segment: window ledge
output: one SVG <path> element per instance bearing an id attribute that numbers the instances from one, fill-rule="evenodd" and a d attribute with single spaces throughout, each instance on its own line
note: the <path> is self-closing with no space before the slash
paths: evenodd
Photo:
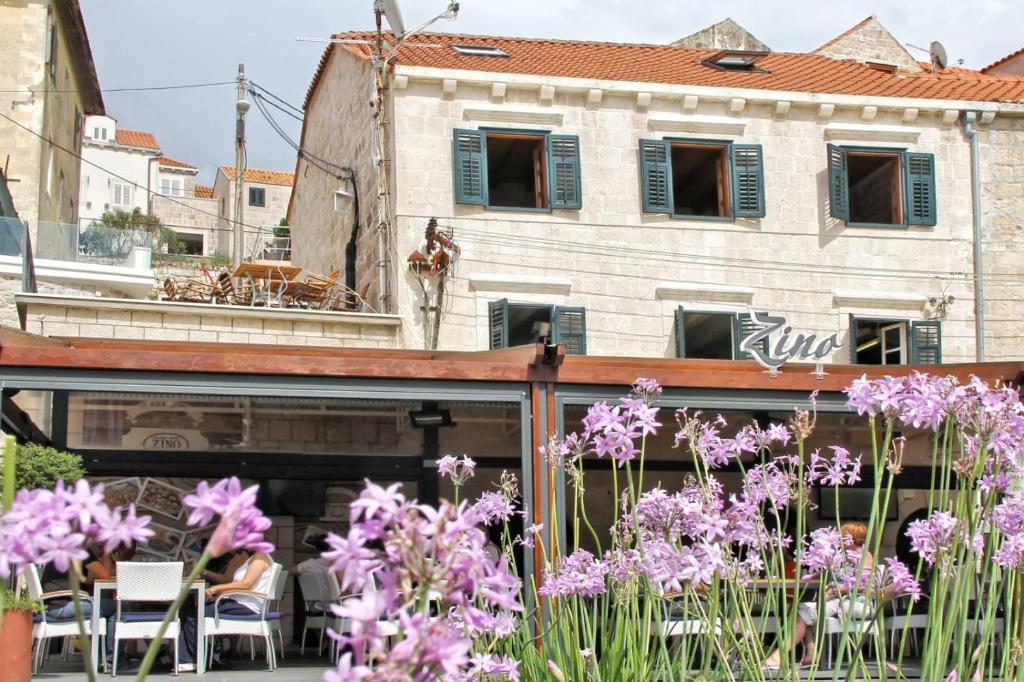
<path id="1" fill-rule="evenodd" d="M 511 107 L 500 105 L 466 105 L 463 110 L 463 118 L 471 121 L 475 120 L 511 123 L 544 124 L 558 126 L 562 124 L 564 116 L 561 111 L 535 107 Z"/>
<path id="2" fill-rule="evenodd" d="M 924 296 L 912 294 L 874 294 L 869 292 L 849 291 L 835 291 L 833 300 L 836 307 L 896 310 L 924 310 L 927 301 Z"/>
<path id="3" fill-rule="evenodd" d="M 661 131 L 720 134 L 740 137 L 744 135 L 745 121 L 725 117 L 707 116 L 688 116 L 672 114 L 651 114 L 648 119 L 648 128 L 653 131 Z"/>
<path id="4" fill-rule="evenodd" d="M 825 126 L 824 133 L 826 138 L 832 140 L 843 140 L 916 143 L 921 133 L 921 129 L 904 126 L 840 123 L 832 123 Z"/>
<path id="5" fill-rule="evenodd" d="M 514 293 L 543 293 L 565 295 L 570 293 L 572 286 L 572 281 L 568 278 L 544 276 L 501 274 L 470 274 L 468 280 L 470 288 L 476 291 L 509 292 Z"/>
<path id="6" fill-rule="evenodd" d="M 678 282 L 659 282 L 656 286 L 655 292 L 656 298 L 666 300 L 705 301 L 751 305 L 755 289 L 745 287 Z"/>

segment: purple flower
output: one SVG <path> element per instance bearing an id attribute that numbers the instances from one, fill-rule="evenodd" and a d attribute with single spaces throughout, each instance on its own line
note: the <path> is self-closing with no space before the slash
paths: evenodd
<path id="1" fill-rule="evenodd" d="M 829 446 L 834 455 L 831 460 L 820 456 L 820 450 L 814 450 L 811 455 L 811 460 L 806 472 L 808 483 L 820 483 L 825 486 L 834 487 L 845 485 L 853 485 L 860 480 L 861 454 L 852 459 L 848 450 L 838 446 Z"/>
<path id="2" fill-rule="evenodd" d="M 109 511 L 97 517 L 98 530 L 96 536 L 97 540 L 104 543 L 104 551 L 109 553 L 119 546 L 128 546 L 145 543 L 154 533 L 148 526 L 151 519 L 149 515 L 137 516 L 134 504 L 130 504 L 122 515 L 120 510 Z"/>
<path id="3" fill-rule="evenodd" d="M 843 571 L 855 555 L 847 549 L 851 544 L 849 537 L 841 538 L 838 530 L 834 526 L 820 528 L 811 532 L 805 547 L 800 555 L 800 562 L 810 576 L 825 572 L 839 573 Z"/>
<path id="4" fill-rule="evenodd" d="M 389 520 L 398 515 L 405 502 L 405 497 L 399 491 L 402 483 L 394 483 L 386 489 L 367 480 L 366 485 L 359 498 L 350 504 L 350 523 L 354 524 L 361 518 L 369 519 L 376 517 L 383 521 Z"/>
<path id="5" fill-rule="evenodd" d="M 935 512 L 926 520 L 917 520 L 910 523 L 906 531 L 907 538 L 911 539 L 912 549 L 924 558 L 930 565 L 934 565 L 942 556 L 947 555 L 952 548 L 958 532 L 961 532 L 961 523 L 948 512 Z"/>
<path id="6" fill-rule="evenodd" d="M 465 481 L 474 476 L 476 466 L 474 460 L 465 455 L 460 458 L 455 457 L 451 455 L 446 455 L 437 461 L 439 477 L 449 477 L 457 486 L 462 485 Z"/>
<path id="7" fill-rule="evenodd" d="M 538 591 L 539 595 L 551 597 L 562 596 L 575 596 L 592 597 L 606 593 L 605 576 L 608 571 L 607 565 L 595 558 L 593 554 L 582 548 L 572 554 L 561 559 L 554 571 L 545 571 L 542 577 L 542 584 Z"/>
<path id="8" fill-rule="evenodd" d="M 264 532 L 270 528 L 271 523 L 256 506 L 258 484 L 243 490 L 237 476 L 216 482 L 212 487 L 204 481 L 197 485 L 196 491 L 183 498 L 183 504 L 193 510 L 187 522 L 191 526 L 207 524 L 217 515 L 220 519 L 205 550 L 211 557 L 216 557 L 234 549 L 244 548 L 256 552 L 271 553 L 275 547 L 264 540 Z"/>
<path id="9" fill-rule="evenodd" d="M 509 520 L 514 513 L 513 505 L 501 493 L 486 490 L 469 510 L 471 517 L 484 525 L 490 526 Z"/>
<path id="10" fill-rule="evenodd" d="M 347 652 L 338 659 L 337 669 L 326 672 L 323 677 L 323 682 L 362 682 L 373 676 L 373 672 L 369 667 L 358 665 L 353 665 L 352 660 L 352 652 Z"/>

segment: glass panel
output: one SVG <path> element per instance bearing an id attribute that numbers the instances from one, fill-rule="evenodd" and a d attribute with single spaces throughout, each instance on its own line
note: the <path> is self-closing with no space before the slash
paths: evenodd
<path id="1" fill-rule="evenodd" d="M 733 338 L 734 314 L 728 313 L 684 312 L 684 322 L 685 356 L 689 358 L 712 359 L 722 359 L 729 360 L 733 358 Z"/>
<path id="2" fill-rule="evenodd" d="M 408 412 L 421 408 L 419 401 L 341 400 L 195 396 L 149 396 L 130 394 L 76 393 L 69 396 L 69 447 L 82 449 L 201 452 L 208 451 L 280 452 L 304 454 L 419 455 L 422 451 L 422 434 L 409 423 Z"/>

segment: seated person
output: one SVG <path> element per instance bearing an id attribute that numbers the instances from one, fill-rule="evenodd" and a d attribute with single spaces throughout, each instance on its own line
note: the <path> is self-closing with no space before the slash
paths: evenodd
<path id="1" fill-rule="evenodd" d="M 326 574 L 329 570 L 330 566 L 330 562 L 322 557 L 322 554 L 330 549 L 326 542 L 326 535 L 319 535 L 311 539 L 310 543 L 317 555 L 289 568 L 289 575 L 298 575 L 307 573 Z"/>
<path id="2" fill-rule="evenodd" d="M 251 554 L 240 550 L 228 563 L 224 573 L 209 571 L 208 580 L 215 583 L 206 588 L 205 594 L 207 601 L 204 616 L 214 617 L 217 597 L 225 592 L 242 591 L 251 591 L 270 595 L 273 588 L 270 569 L 274 561 L 266 554 L 259 552 Z M 180 611 L 181 627 L 179 635 L 180 671 L 195 671 L 197 622 L 195 608 L 186 607 Z M 237 595 L 220 601 L 217 611 L 221 616 L 229 618 L 233 615 L 249 615 L 260 612 L 264 603 L 252 596 Z M 218 580 L 227 576 L 227 571 L 232 565 L 236 567 L 227 582 Z"/>

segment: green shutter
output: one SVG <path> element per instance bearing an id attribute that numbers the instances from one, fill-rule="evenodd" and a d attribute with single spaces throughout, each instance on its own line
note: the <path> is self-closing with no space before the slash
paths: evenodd
<path id="1" fill-rule="evenodd" d="M 554 209 L 582 209 L 579 137 L 574 135 L 549 135 L 548 140 L 548 160 L 550 191 L 550 206 Z"/>
<path id="2" fill-rule="evenodd" d="M 828 162 L 828 177 L 830 208 L 830 216 L 849 222 L 849 185 L 847 167 L 847 150 L 835 145 L 827 144 Z"/>
<path id="3" fill-rule="evenodd" d="M 486 140 L 484 133 L 475 130 L 455 129 L 453 136 L 453 169 L 455 201 L 462 204 L 487 205 L 487 195 Z"/>
<path id="4" fill-rule="evenodd" d="M 488 303 L 490 349 L 499 349 L 508 347 L 508 343 L 509 335 L 508 331 L 509 313 L 508 299 L 501 299 L 496 301 L 492 301 Z"/>
<path id="5" fill-rule="evenodd" d="M 905 171 L 905 187 L 906 223 L 910 225 L 935 226 L 937 217 L 936 202 L 935 163 L 934 154 L 914 153 L 906 152 L 903 159 Z"/>
<path id="6" fill-rule="evenodd" d="M 849 316 L 849 337 L 850 359 L 850 364 L 857 364 L 857 338 L 858 320 L 855 315 L 851 314 Z"/>
<path id="7" fill-rule="evenodd" d="M 733 358 L 739 360 L 752 359 L 751 354 L 740 351 L 740 345 L 742 340 L 759 329 L 754 323 L 749 313 L 737 313 L 734 319 L 733 332 Z M 768 350 L 768 339 L 763 339 L 761 344 L 766 354 Z M 758 314 L 764 316 L 769 313 L 759 311 Z"/>
<path id="8" fill-rule="evenodd" d="M 676 358 L 685 358 L 685 325 L 684 308 L 679 305 L 675 311 L 674 323 L 676 347 Z"/>
<path id="9" fill-rule="evenodd" d="M 564 344 L 568 354 L 586 355 L 586 326 L 585 309 L 581 307 L 555 306 L 553 312 L 553 341 L 560 344 Z"/>
<path id="10" fill-rule="evenodd" d="M 641 175 L 642 208 L 644 213 L 672 213 L 673 209 L 671 162 L 670 143 L 661 140 L 641 140 L 639 148 Z"/>
<path id="11" fill-rule="evenodd" d="M 732 162 L 733 176 L 732 180 L 734 200 L 734 213 L 736 217 L 757 218 L 764 217 L 766 213 L 765 208 L 763 158 L 762 146 L 757 144 L 733 144 L 732 149 Z"/>
<path id="12" fill-rule="evenodd" d="M 941 364 L 941 322 L 937 320 L 911 322 L 910 328 L 911 364 Z"/>

